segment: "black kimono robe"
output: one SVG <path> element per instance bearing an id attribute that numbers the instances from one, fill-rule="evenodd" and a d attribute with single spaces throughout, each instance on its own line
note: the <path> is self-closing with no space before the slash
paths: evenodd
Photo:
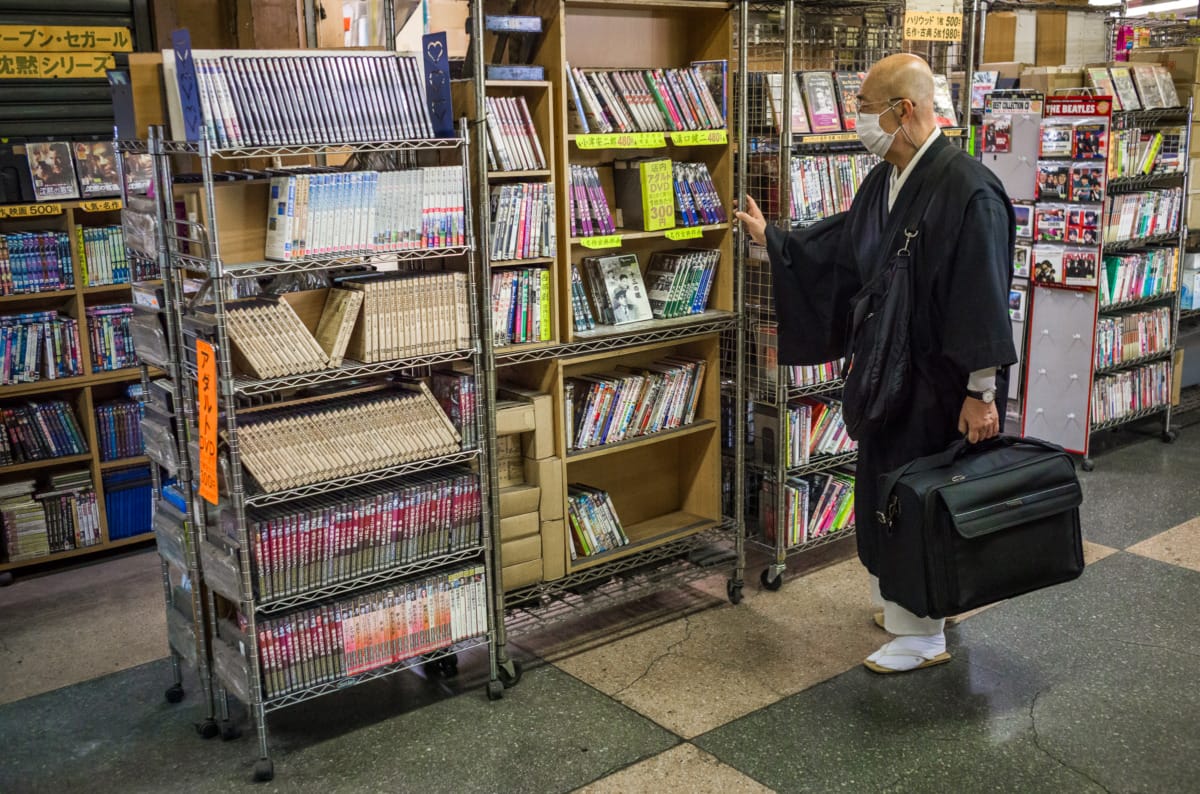
<path id="1" fill-rule="evenodd" d="M 859 559 L 876 576 L 879 527 L 876 516 L 880 477 L 912 459 L 941 451 L 960 436 L 957 428 L 970 372 L 991 367 L 1006 367 L 1016 361 L 1008 308 L 1012 274 L 1015 220 L 1011 204 L 998 178 L 964 152 L 956 153 L 938 174 L 928 170 L 941 148 L 954 145 L 940 135 L 916 164 L 897 197 L 891 216 L 895 225 L 902 225 L 907 208 L 926 176 L 935 192 L 913 242 L 914 318 L 913 384 L 908 417 L 870 437 L 859 439 L 855 505 Z M 811 366 L 844 356 L 850 299 L 888 262 L 882 246 L 892 246 L 887 201 L 892 165 L 883 162 L 868 175 L 849 210 L 792 235 L 768 226 L 767 235 L 778 319 L 779 364 Z M 1003 377 L 997 380 L 997 406 L 1002 427 L 1007 386 Z M 886 596 L 887 582 L 880 581 Z"/>

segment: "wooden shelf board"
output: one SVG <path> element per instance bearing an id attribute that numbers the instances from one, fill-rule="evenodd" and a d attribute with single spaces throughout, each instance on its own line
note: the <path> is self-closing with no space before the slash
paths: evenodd
<path id="1" fill-rule="evenodd" d="M 568 463 L 592 459 L 618 453 L 715 429 L 717 424 L 714 420 L 700 419 L 688 425 L 681 427 L 614 443 L 599 446 L 567 454 Z"/>
<path id="2" fill-rule="evenodd" d="M 87 381 L 91 384 L 116 383 L 133 379 L 140 379 L 141 373 L 140 367 L 133 367 L 110 371 L 101 371 L 93 373 L 91 376 L 87 376 Z M 156 370 L 151 367 L 151 376 L 155 374 Z"/>
<path id="3" fill-rule="evenodd" d="M 64 456 L 0 467 L 0 476 L 37 470 L 54 466 L 90 462 L 92 455 L 88 454 Z"/>
<path id="4" fill-rule="evenodd" d="M 127 291 L 131 290 L 132 285 L 126 281 L 125 283 L 102 285 L 84 288 L 82 291 L 84 295 L 105 294 L 115 292 Z"/>
<path id="5" fill-rule="evenodd" d="M 494 348 L 494 355 L 500 355 L 520 351 L 528 351 L 551 347 L 560 344 L 552 339 L 547 341 L 543 341 L 520 343 L 498 346 Z"/>
<path id="6" fill-rule="evenodd" d="M 691 9 L 726 10 L 729 4 L 721 0 L 567 0 L 566 4 L 567 8 L 597 8 L 601 9 L 640 8 L 668 8 Z"/>
<path id="7" fill-rule="evenodd" d="M 717 526 L 719 522 L 682 511 L 675 511 L 635 524 L 625 526 L 625 531 L 630 543 L 626 546 L 569 562 L 569 572 L 585 569 L 602 563 L 632 555 L 671 541 L 702 532 Z"/>
<path id="8" fill-rule="evenodd" d="M 666 330 L 725 319 L 732 319 L 733 312 L 709 309 L 700 314 L 668 319 L 655 319 L 617 325 L 598 325 L 592 330 L 574 332 L 573 338 L 575 342 L 586 342 L 624 336 L 632 334 Z M 678 340 L 671 339 L 666 341 L 673 343 Z M 573 357 L 571 361 L 581 360 Z"/>
<path id="9" fill-rule="evenodd" d="M 108 461 L 102 461 L 99 468 L 104 471 L 142 464 L 146 464 L 150 462 L 150 458 L 144 455 L 132 457 L 124 458 Z"/>
<path id="10" fill-rule="evenodd" d="M 72 288 L 67 289 L 29 293 L 24 293 L 0 296 L 0 305 L 5 304 L 27 302 L 43 300 L 51 300 L 58 298 L 68 297 L 74 294 L 75 290 Z"/>
<path id="11" fill-rule="evenodd" d="M 77 557 L 85 556 L 99 552 L 129 546 L 153 542 L 155 537 L 154 532 L 147 532 L 139 535 L 61 552 L 56 552 L 49 555 L 15 562 L 0 562 L 0 571 L 7 571 Z"/>
<path id="12" fill-rule="evenodd" d="M 504 267 L 527 266 L 553 264 L 556 260 L 550 257 L 537 257 L 537 258 L 506 260 L 494 260 L 489 262 L 491 267 Z"/>
<path id="13" fill-rule="evenodd" d="M 552 176 L 552 172 L 548 169 L 543 169 L 539 170 L 496 171 L 488 171 L 488 179 L 540 178 L 548 178 Z"/>
<path id="14" fill-rule="evenodd" d="M 622 229 L 618 228 L 613 234 L 621 237 L 622 241 L 659 238 L 666 238 L 666 233 L 673 230 L 646 231 Z M 675 227 L 673 229 L 698 228 L 704 233 L 727 230 L 731 228 L 731 223 L 723 223 L 702 225 L 698 227 Z M 583 247 L 581 241 L 588 238 L 572 237 L 570 241 L 571 246 Z M 683 240 L 680 244 L 685 244 L 689 241 Z M 602 249 L 615 251 L 619 249 Z"/>
<path id="15" fill-rule="evenodd" d="M 548 81 L 502 80 L 485 80 L 485 88 L 536 88 L 545 90 L 550 88 L 552 84 Z"/>
<path id="16" fill-rule="evenodd" d="M 15 397 L 74 388 L 81 388 L 95 381 L 92 376 L 85 375 L 72 377 L 53 379 L 44 379 L 32 382 L 5 385 L 0 387 L 0 398 Z"/>

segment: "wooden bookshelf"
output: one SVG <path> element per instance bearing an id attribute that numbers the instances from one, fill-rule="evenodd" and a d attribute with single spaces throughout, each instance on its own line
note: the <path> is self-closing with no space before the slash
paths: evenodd
<path id="1" fill-rule="evenodd" d="M 477 216 L 477 223 L 491 224 L 489 195 L 493 186 L 516 182 L 548 182 L 555 193 L 561 192 L 561 183 L 555 155 L 558 117 L 554 84 L 548 81 L 484 80 L 484 90 L 488 97 L 522 97 L 526 102 L 549 168 L 533 170 L 488 170 L 486 184 L 474 186 L 479 192 L 476 205 L 482 209 Z M 558 258 L 539 257 L 513 260 L 489 260 L 489 268 L 545 268 L 550 272 L 551 316 L 550 339 L 507 345 L 497 350 L 529 350 L 556 345 L 560 342 L 563 309 L 558 298 L 562 289 L 562 273 L 557 264 Z M 451 88 L 455 113 L 473 120 L 476 119 L 475 84 L 473 80 L 455 81 Z M 488 146 L 487 130 L 481 127 L 474 142 L 478 145 Z M 556 250 L 561 251 L 564 241 L 561 223 L 556 224 Z M 562 207 L 556 204 L 556 223 Z M 484 251 L 479 254 L 487 258 L 490 252 Z M 488 206 L 490 211 L 481 211 Z"/>
<path id="2" fill-rule="evenodd" d="M 39 488 L 45 487 L 50 471 L 64 469 L 88 469 L 96 493 L 101 532 L 101 543 L 15 563 L 0 561 L 0 571 L 8 575 L 14 570 L 64 559 L 76 558 L 122 546 L 153 541 L 152 532 L 112 541 L 107 520 L 102 473 L 129 466 L 145 465 L 148 459 L 142 457 L 128 458 L 121 461 L 102 462 L 94 410 L 97 405 L 122 395 L 127 386 L 140 380 L 140 369 L 100 370 L 93 367 L 90 337 L 87 331 L 86 309 L 92 305 L 131 302 L 131 287 L 129 283 L 91 286 L 84 281 L 75 235 L 78 227 L 121 225 L 120 200 L 58 202 L 47 205 L 24 205 L 0 207 L 0 233 L 27 231 L 60 231 L 69 234 L 74 266 L 75 284 L 69 289 L 0 297 L 0 314 L 53 310 L 77 320 L 82 372 L 80 376 L 0 386 L 0 405 L 7 406 L 58 399 L 66 400 L 71 406 L 88 445 L 89 453 L 0 467 L 0 483 L 26 479 L 36 479 Z"/>

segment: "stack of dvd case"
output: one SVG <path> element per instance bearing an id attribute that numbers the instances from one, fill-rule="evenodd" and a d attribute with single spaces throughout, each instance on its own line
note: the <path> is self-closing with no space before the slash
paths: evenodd
<path id="1" fill-rule="evenodd" d="M 112 371 L 139 366 L 139 360 L 136 355 L 130 328 L 130 322 L 133 316 L 133 306 L 128 304 L 112 304 L 89 307 L 85 310 L 92 355 L 92 366 L 94 371 Z"/>
<path id="2" fill-rule="evenodd" d="M 488 97 L 486 99 L 489 168 L 493 170 L 514 171 L 546 169 L 547 165 L 542 145 L 533 123 L 525 97 Z"/>
<path id="3" fill-rule="evenodd" d="M 0 451 L 0 457 L 4 465 L 86 454 L 88 450 L 85 438 L 73 411 L 67 402 L 60 400 L 0 408 L 0 419 L 3 423 L 7 442 L 7 448 Z"/>
<path id="4" fill-rule="evenodd" d="M 78 322 L 73 318 L 59 315 L 57 311 L 46 311 L 4 316 L 0 316 L 0 385 L 37 381 L 42 378 L 55 379 L 83 375 L 78 333 Z"/>
<path id="5" fill-rule="evenodd" d="M 534 182 L 498 185 L 493 187 L 491 193 L 491 262 L 554 257 L 556 249 L 554 210 L 554 192 L 552 183 Z"/>
<path id="6" fill-rule="evenodd" d="M 51 478 L 49 489 L 36 494 L 35 498 L 42 503 L 45 514 L 49 549 L 50 553 L 71 550 L 101 543 L 98 501 L 89 471 L 83 470 L 59 474 Z"/>
<path id="7" fill-rule="evenodd" d="M 195 55 L 194 60 L 207 136 L 221 148 L 393 141 L 434 138 L 419 65 L 415 56 L 384 54 L 341 54 L 313 53 L 281 55 L 231 52 L 220 56 Z"/>
<path id="8" fill-rule="evenodd" d="M 131 279 L 130 266 L 125 245 L 123 227 L 118 225 L 102 227 L 76 227 L 79 260 L 84 282 L 89 286 L 100 286 L 129 283 Z"/>
<path id="9" fill-rule="evenodd" d="M 50 291 L 70 290 L 75 286 L 70 236 L 65 232 L 57 231 L 4 233 L 0 237 L 0 295 L 25 294 Z"/>
<path id="10" fill-rule="evenodd" d="M 596 168 L 571 164 L 569 197 L 571 235 L 587 237 L 597 235 L 612 234 L 617 229 Z"/>
<path id="11" fill-rule="evenodd" d="M 590 556 L 615 549 L 629 544 L 629 539 L 625 533 L 610 496 L 606 491 L 583 484 L 573 483 L 568 486 L 568 518 L 571 529 L 572 544 L 570 550 L 572 559 Z"/>
<path id="12" fill-rule="evenodd" d="M 697 66 L 673 69 L 586 70 L 568 67 L 567 76 L 569 90 L 584 132 L 641 132 L 713 129 L 725 128 L 726 124 L 723 109 L 711 92 L 701 71 Z"/>
<path id="13" fill-rule="evenodd" d="M 144 450 L 140 422 L 142 411 L 140 403 L 132 400 L 119 400 L 95 407 L 98 440 L 102 460 L 109 461 L 142 455 Z"/>

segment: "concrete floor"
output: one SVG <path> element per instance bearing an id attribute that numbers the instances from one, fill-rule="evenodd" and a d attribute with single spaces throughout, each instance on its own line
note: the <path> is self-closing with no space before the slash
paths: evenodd
<path id="1" fill-rule="evenodd" d="M 1084 476 L 1088 569 L 1080 581 L 996 605 L 948 629 L 952 663 L 906 676 L 879 678 L 862 669 L 860 660 L 887 638 L 871 624 L 865 577 L 845 542 L 799 563 L 814 570 L 789 576 L 779 593 L 758 591 L 756 568 L 743 605 L 729 606 L 719 578 L 633 609 L 687 608 L 690 614 L 600 645 L 572 643 L 572 632 L 515 636 L 513 650 L 530 667 L 522 682 L 494 704 L 482 694 L 482 658 L 464 658 L 461 679 L 449 684 L 405 674 L 275 713 L 269 718 L 276 780 L 256 788 L 249 782 L 256 752 L 253 736 L 230 742 L 200 740 L 191 724 L 202 716 L 190 679 L 188 699 L 172 707 L 161 696 L 172 675 L 163 654 L 162 595 L 155 555 L 142 553 L 40 579 L 21 580 L 0 594 L 0 792 L 72 791 L 503 792 L 793 792 L 1195 792 L 1200 774 L 1200 693 L 1192 666 L 1200 654 L 1200 433 L 1193 429 L 1172 446 L 1135 439 L 1097 458 L 1097 471 Z"/>

